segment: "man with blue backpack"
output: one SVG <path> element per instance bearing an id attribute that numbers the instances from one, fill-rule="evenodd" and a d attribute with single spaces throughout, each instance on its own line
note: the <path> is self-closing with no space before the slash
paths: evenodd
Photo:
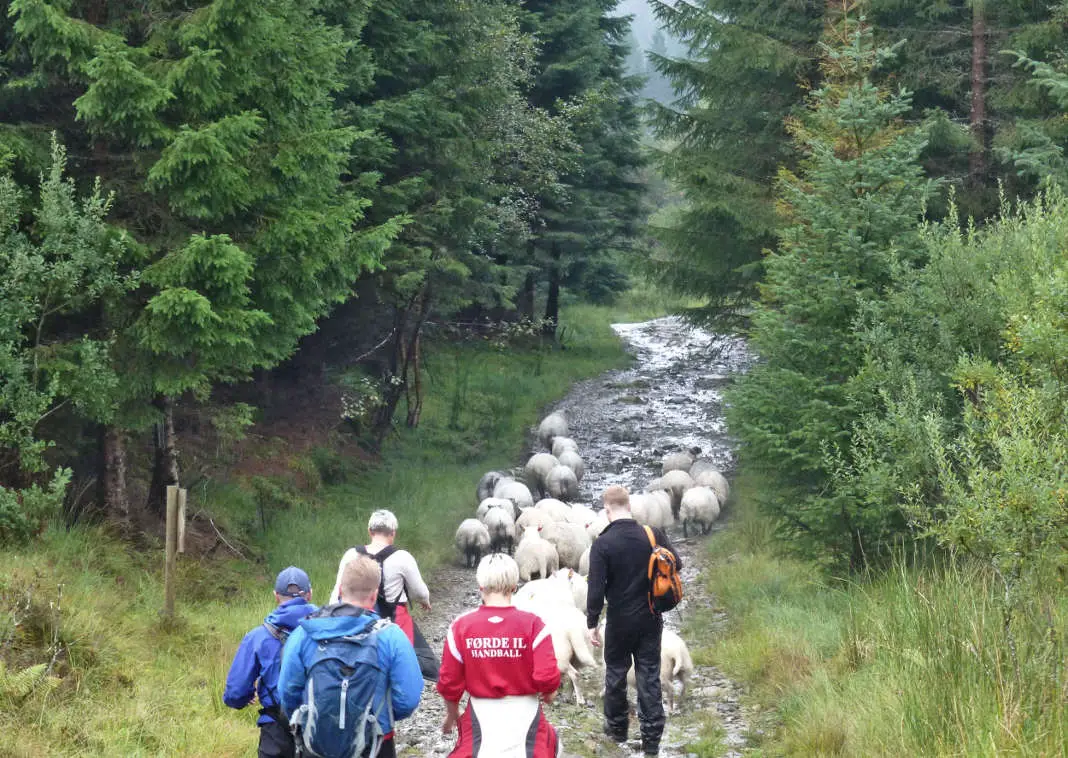
<path id="1" fill-rule="evenodd" d="M 295 750 L 287 719 L 281 711 L 277 688 L 282 647 L 299 621 L 318 609 L 311 602 L 312 590 L 307 573 L 296 567 L 290 566 L 279 573 L 276 579 L 274 593 L 277 606 L 266 618 L 264 622 L 246 634 L 239 647 L 228 674 L 223 699 L 227 706 L 237 709 L 244 708 L 257 697 L 261 707 L 257 723 L 260 730 L 258 758 L 293 758 Z"/>
<path id="2" fill-rule="evenodd" d="M 361 554 L 346 564 L 338 588 L 339 603 L 328 605 L 302 621 L 289 637 L 283 653 L 278 688 L 282 706 L 294 730 L 298 754 L 310 758 L 395 758 L 394 722 L 412 715 L 423 692 L 423 679 L 413 647 L 400 627 L 374 613 L 381 577 L 380 565 L 372 558 Z"/>

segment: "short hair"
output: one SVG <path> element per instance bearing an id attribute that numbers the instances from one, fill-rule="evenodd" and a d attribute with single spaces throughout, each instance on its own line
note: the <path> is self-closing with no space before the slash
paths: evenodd
<path id="1" fill-rule="evenodd" d="M 395 534 L 398 527 L 398 522 L 396 517 L 391 511 L 382 509 L 374 511 L 371 515 L 368 522 L 368 531 L 373 534 Z"/>
<path id="2" fill-rule="evenodd" d="M 630 504 L 629 491 L 621 485 L 612 485 L 605 490 L 603 497 L 605 507 L 615 510 L 620 509 L 630 509 Z"/>
<path id="3" fill-rule="evenodd" d="M 519 571 L 517 563 L 511 556 L 501 553 L 492 553 L 482 558 L 476 570 L 476 580 L 481 591 L 488 592 L 501 592 L 510 593 L 514 591 L 519 581 Z"/>
<path id="4" fill-rule="evenodd" d="M 381 581 L 381 565 L 369 555 L 359 554 L 345 565 L 339 585 L 339 593 L 345 603 L 366 597 L 373 592 L 377 592 Z"/>

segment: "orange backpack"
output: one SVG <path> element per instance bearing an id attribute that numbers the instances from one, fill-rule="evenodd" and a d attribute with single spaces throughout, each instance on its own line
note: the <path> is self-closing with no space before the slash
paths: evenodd
<path id="1" fill-rule="evenodd" d="M 650 527 L 643 526 L 652 547 L 648 568 L 648 576 L 650 583 L 648 598 L 650 610 L 654 613 L 660 613 L 674 609 L 679 603 L 684 595 L 675 555 L 665 548 L 657 545 L 655 537 Z"/>

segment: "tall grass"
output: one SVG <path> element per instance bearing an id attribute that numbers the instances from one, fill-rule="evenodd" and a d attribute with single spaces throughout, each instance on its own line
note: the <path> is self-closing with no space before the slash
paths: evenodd
<path id="1" fill-rule="evenodd" d="M 243 634 L 260 622 L 273 605 L 271 578 L 282 567 L 296 563 L 310 572 L 317 601 L 327 598 L 342 550 L 363 540 L 368 513 L 381 506 L 394 510 L 400 521 L 398 543 L 416 553 L 425 574 L 452 557 L 452 534 L 458 521 L 473 511 L 474 487 L 484 470 L 516 465 L 540 411 L 564 394 L 572 383 L 629 361 L 610 327 L 611 322 L 664 315 L 655 295 L 646 294 L 633 310 L 626 302 L 614 309 L 572 305 L 562 315 L 564 349 L 500 350 L 488 344 L 440 344 L 428 350 L 426 399 L 420 427 L 400 430 L 384 447 L 381 464 L 370 468 L 326 450 L 322 457 L 341 471 L 337 483 L 287 497 L 285 509 L 272 510 L 263 530 L 255 495 L 229 484 L 197 492 L 196 507 L 208 510 L 222 523 L 250 528 L 245 538 L 264 559 L 260 562 L 188 558 L 180 562 L 178 623 L 160 623 L 162 550 L 158 544 L 131 545 L 98 528 L 50 529 L 33 545 L 0 553 L 0 656 L 14 672 L 54 658 L 51 673 L 61 681 L 55 689 L 40 687 L 25 697 L 0 693 L 0 756 L 246 756 L 255 752 L 255 708 L 236 713 L 221 704 L 221 693 L 232 656 Z"/>
<path id="2" fill-rule="evenodd" d="M 700 658 L 720 665 L 732 676 L 749 683 L 753 701 L 771 709 L 760 748 L 763 754 L 809 756 L 1061 756 L 1068 741 L 1068 692 L 1063 665 L 1068 656 L 1068 598 L 1055 580 L 1043 596 L 1032 598 L 1035 614 L 1006 621 L 1002 588 L 989 572 L 965 561 L 901 555 L 891 571 L 854 581 L 826 580 L 813 565 L 779 555 L 751 504 L 760 489 L 760 483 L 742 474 L 732 526 L 714 538 L 709 548 L 714 559 L 706 580 L 730 618 L 725 635 L 697 651 Z"/>

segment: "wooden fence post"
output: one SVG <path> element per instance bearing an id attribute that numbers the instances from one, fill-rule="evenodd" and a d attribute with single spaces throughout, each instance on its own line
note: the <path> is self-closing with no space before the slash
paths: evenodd
<path id="1" fill-rule="evenodd" d="M 183 488 L 178 489 L 177 540 L 177 552 L 181 554 L 185 554 L 186 514 L 187 490 Z"/>
<path id="2" fill-rule="evenodd" d="M 175 485 L 169 485 L 166 489 L 166 526 L 165 549 L 165 603 L 163 611 L 163 615 L 168 618 L 173 618 L 175 611 L 175 574 L 178 546 L 179 488 Z"/>

